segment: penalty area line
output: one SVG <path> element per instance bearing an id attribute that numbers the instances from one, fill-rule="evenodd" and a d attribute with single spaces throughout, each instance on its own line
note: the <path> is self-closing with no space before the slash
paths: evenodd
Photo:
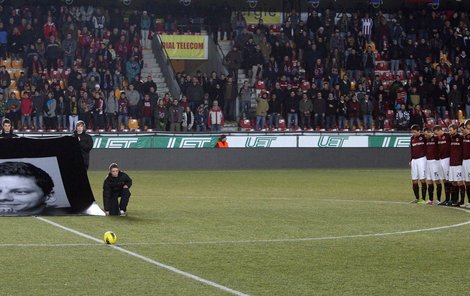
<path id="1" fill-rule="evenodd" d="M 154 260 L 134 252 L 128 250 L 119 246 L 111 245 L 106 245 L 116 250 L 134 257 L 142 260 L 155 266 L 160 267 L 175 273 L 186 277 L 207 285 L 235 295 L 242 296 L 247 296 L 249 295 L 241 292 L 227 287 L 192 274 Z M 102 244 L 104 243 L 101 240 L 81 232 L 65 226 L 42 217 L 33 217 L 39 220 L 66 231 L 73 233 L 77 235 Z"/>

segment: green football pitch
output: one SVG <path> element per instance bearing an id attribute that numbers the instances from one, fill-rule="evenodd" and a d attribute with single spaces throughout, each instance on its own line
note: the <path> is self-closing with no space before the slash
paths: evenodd
<path id="1" fill-rule="evenodd" d="M 455 208 L 409 204 L 413 200 L 408 170 L 248 170 L 244 171 L 128 171 L 134 182 L 127 217 L 0 217 L 0 258 L 1 274 L 0 295 L 317 295 L 470 295 L 470 211 Z M 91 171 L 89 177 L 97 202 L 102 205 L 101 186 L 106 173 Z M 107 230 L 113 230 L 118 236 L 117 247 L 106 246 L 99 241 Z"/>

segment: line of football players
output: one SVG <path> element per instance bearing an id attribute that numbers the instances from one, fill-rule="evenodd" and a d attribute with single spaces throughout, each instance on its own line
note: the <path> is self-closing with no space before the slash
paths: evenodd
<path id="1" fill-rule="evenodd" d="M 411 127 L 412 134 L 410 148 L 411 146 L 411 161 L 410 161 L 412 181 L 412 186 L 415 198 L 411 203 L 424 203 L 429 205 L 462 206 L 470 208 L 470 119 L 459 126 L 452 124 L 448 126 L 448 133 L 441 126 L 437 125 L 432 128 L 425 128 L 422 133 L 418 124 Z M 465 205 L 465 198 L 466 194 L 468 203 Z M 437 202 L 434 199 L 434 193 L 436 193 Z M 444 188 L 444 198 L 441 197 Z M 426 194 L 429 198 L 426 202 Z"/>

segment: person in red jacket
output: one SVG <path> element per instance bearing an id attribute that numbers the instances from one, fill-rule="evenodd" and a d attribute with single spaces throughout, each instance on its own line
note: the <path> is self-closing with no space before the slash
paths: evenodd
<path id="1" fill-rule="evenodd" d="M 49 16 L 47 19 L 47 22 L 44 24 L 43 29 L 44 36 L 45 40 L 48 40 L 51 35 L 52 35 L 57 38 L 58 36 L 58 34 L 56 26 L 52 19 L 53 18 Z"/>
<path id="2" fill-rule="evenodd" d="M 23 129 L 25 125 L 25 121 L 26 121 L 27 127 L 25 128 L 30 129 L 31 129 L 31 118 L 33 110 L 33 103 L 31 98 L 29 97 L 29 93 L 25 92 L 22 99 L 21 100 L 20 108 L 21 120 L 21 128 Z"/>

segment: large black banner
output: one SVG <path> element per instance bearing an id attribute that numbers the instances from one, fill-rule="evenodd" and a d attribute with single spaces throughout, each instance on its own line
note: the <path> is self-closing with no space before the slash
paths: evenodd
<path id="1" fill-rule="evenodd" d="M 78 140 L 70 136 L 65 137 L 33 139 L 35 138 L 28 138 L 0 139 L 0 216 L 58 215 L 104 215 L 95 202 L 82 157 Z"/>

